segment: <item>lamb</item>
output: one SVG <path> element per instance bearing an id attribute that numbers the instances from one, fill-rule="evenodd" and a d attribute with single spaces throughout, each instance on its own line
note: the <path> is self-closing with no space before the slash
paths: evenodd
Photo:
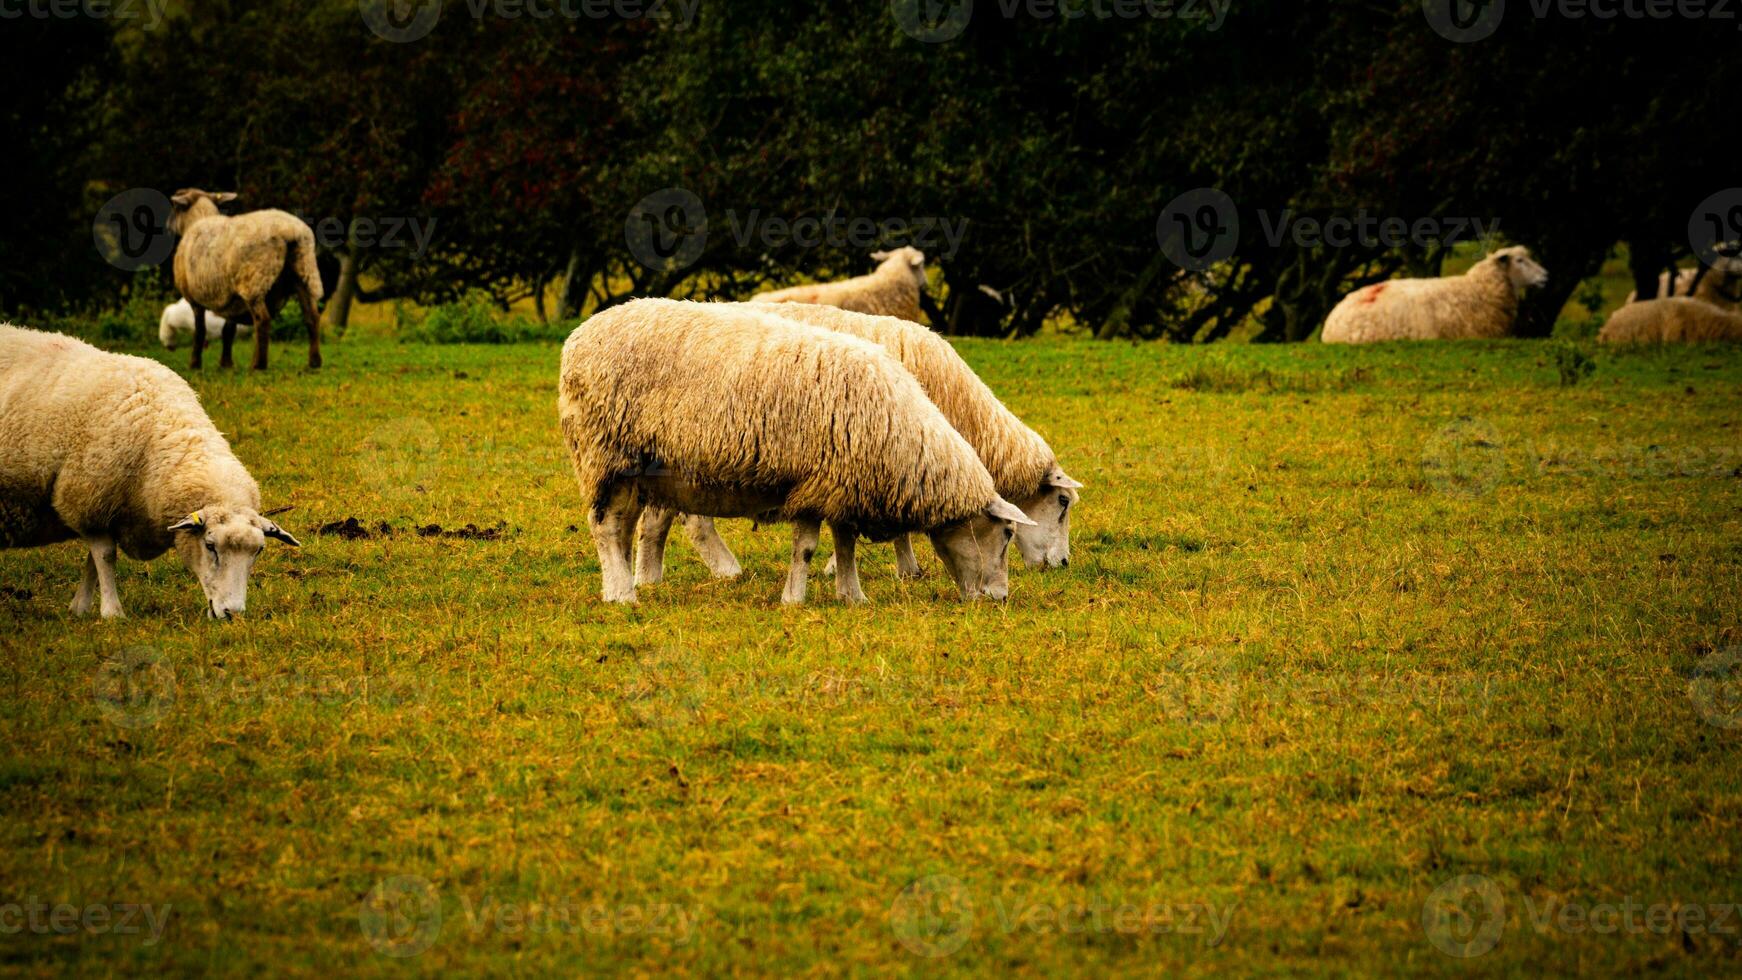
<path id="1" fill-rule="evenodd" d="M 194 320 L 191 368 L 201 368 L 207 333 L 204 317 L 207 310 L 233 321 L 223 325 L 221 367 L 230 368 L 235 319 L 246 316 L 255 327 L 253 370 L 266 370 L 272 318 L 290 296 L 296 297 L 309 333 L 309 368 L 321 367 L 318 302 L 324 293 L 316 265 L 314 232 L 305 222 L 282 210 L 261 210 L 232 217 L 219 214 L 218 205 L 236 200 L 236 193 L 210 193 L 197 189 L 183 189 L 173 196 L 169 230 L 182 236 L 174 258 L 174 277 L 179 292 L 192 305 Z"/>
<path id="2" fill-rule="evenodd" d="M 643 503 L 705 516 L 789 520 L 796 528 L 783 602 L 802 603 L 821 523 L 829 523 L 837 541 L 836 593 L 851 603 L 864 602 L 853 551 L 856 536 L 885 540 L 916 529 L 926 531 L 965 599 L 1007 596 L 1007 546 L 1016 526 L 1030 523 L 1020 510 L 997 495 L 990 473 L 899 362 L 881 347 L 859 339 L 810 328 L 752 308 L 645 298 L 594 315 L 569 335 L 562 354 L 557 409 L 598 550 L 606 602 L 635 601 L 629 554 Z"/>
<path id="3" fill-rule="evenodd" d="M 1718 260 L 1701 275 L 1698 269 L 1678 269 L 1672 290 L 1668 271 L 1659 275 L 1658 299 L 1676 296 L 1690 296 L 1729 311 L 1742 311 L 1742 259 L 1727 257 Z M 1639 302 L 1636 291 L 1628 293 L 1625 303 L 1630 305 Z"/>
<path id="4" fill-rule="evenodd" d="M 1617 310 L 1597 335 L 1600 342 L 1613 343 L 1742 341 L 1742 313 L 1724 309 L 1692 297 L 1679 296 L 1628 304 Z"/>
<path id="5" fill-rule="evenodd" d="M 181 336 L 193 334 L 195 327 L 193 309 L 186 299 L 181 299 L 165 307 L 160 317 L 159 336 L 164 348 L 174 351 Z M 235 337 L 246 338 L 252 334 L 253 326 L 249 323 L 237 323 L 235 331 Z M 223 329 L 227 322 L 224 318 L 209 313 L 207 317 L 209 328 Z"/>
<path id="6" fill-rule="evenodd" d="M 1069 565 L 1069 515 L 1082 485 L 1063 471 L 1045 440 L 1008 410 L 947 341 L 928 328 L 891 317 L 866 315 L 825 306 L 795 305 L 781 305 L 776 312 L 784 318 L 870 341 L 889 351 L 912 374 L 946 418 L 976 452 L 992 476 L 998 493 L 1018 506 L 1036 524 L 1017 528 L 1016 543 L 1024 562 L 1046 568 Z M 638 545 L 637 583 L 652 584 L 662 577 L 665 540 L 674 514 L 651 507 L 643 515 Z M 684 528 L 715 575 L 728 578 L 739 571 L 735 558 L 707 519 L 685 514 Z M 908 538 L 896 537 L 897 571 L 902 578 L 917 578 L 922 573 Z"/>
<path id="7" fill-rule="evenodd" d="M 190 386 L 171 370 L 149 359 L 107 353 L 66 336 L 0 324 L 0 465 L 0 548 L 38 547 L 79 538 L 88 550 L 84 576 L 70 607 L 75 616 L 89 615 L 96 590 L 103 619 L 123 616 L 116 583 L 116 549 L 145 562 L 174 547 L 205 592 L 209 617 L 227 619 L 245 610 L 248 575 L 267 537 L 297 547 L 297 539 L 260 514 L 259 488 L 205 413 Z"/>
<path id="8" fill-rule="evenodd" d="M 1394 340 L 1497 338 L 1512 335 L 1517 314 L 1517 289 L 1544 285 L 1548 272 L 1533 260 L 1527 248 L 1516 246 L 1495 251 L 1461 276 L 1432 279 L 1395 279 L 1371 285 L 1347 295 L 1327 317 L 1320 339 L 1327 343 L 1364 343 Z"/>
<path id="9" fill-rule="evenodd" d="M 760 294 L 752 298 L 752 302 L 778 304 L 820 304 L 863 313 L 891 316 L 920 323 L 920 297 L 925 281 L 925 254 L 910 246 L 887 252 L 873 253 L 872 258 L 881 263 L 872 274 L 837 282 L 805 285 Z"/>

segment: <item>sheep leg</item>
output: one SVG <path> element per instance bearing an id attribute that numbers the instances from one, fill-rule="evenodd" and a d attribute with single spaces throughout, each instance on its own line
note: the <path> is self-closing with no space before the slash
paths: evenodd
<path id="1" fill-rule="evenodd" d="M 200 370 L 203 366 L 203 353 L 207 338 L 207 332 L 204 308 L 190 302 L 193 315 L 194 327 L 190 366 L 190 370 Z"/>
<path id="2" fill-rule="evenodd" d="M 860 585 L 856 557 L 856 533 L 851 527 L 832 522 L 830 527 L 835 546 L 834 555 L 837 560 L 835 575 L 837 596 L 849 604 L 857 605 L 869 602 Z"/>
<path id="3" fill-rule="evenodd" d="M 742 571 L 741 565 L 716 530 L 713 520 L 707 517 L 685 514 L 682 519 L 685 532 L 714 577 L 728 579 L 738 577 Z"/>
<path id="4" fill-rule="evenodd" d="M 897 537 L 894 542 L 896 555 L 898 578 L 911 580 L 923 578 L 925 573 L 918 561 L 909 535 L 904 534 Z"/>
<path id="5" fill-rule="evenodd" d="M 589 525 L 598 553 L 602 577 L 602 597 L 606 602 L 632 603 L 636 600 L 634 579 L 631 567 L 631 550 L 634 545 L 636 521 L 640 508 L 635 487 L 620 485 L 611 489 L 603 500 L 597 502 L 589 511 Z"/>
<path id="6" fill-rule="evenodd" d="M 233 319 L 227 319 L 221 331 L 221 341 L 222 345 L 220 367 L 226 369 L 233 368 L 232 349 L 237 330 L 236 324 Z"/>
<path id="7" fill-rule="evenodd" d="M 70 609 L 72 615 L 78 617 L 88 616 L 91 612 L 93 599 L 97 586 L 97 574 L 94 556 L 87 552 L 82 579 L 71 604 Z"/>
<path id="8" fill-rule="evenodd" d="M 321 368 L 323 361 L 320 348 L 320 337 L 321 325 L 314 298 L 308 286 L 299 280 L 296 291 L 299 306 L 308 330 L 309 340 L 309 351 L 308 366 L 311 370 Z"/>
<path id="9" fill-rule="evenodd" d="M 255 350 L 251 369 L 257 371 L 266 370 L 268 366 L 268 352 L 272 321 L 271 313 L 265 301 L 261 300 L 251 304 L 250 310 L 254 325 Z"/>
<path id="10" fill-rule="evenodd" d="M 806 596 L 809 565 L 817 547 L 820 535 L 820 521 L 797 520 L 795 526 L 792 560 L 786 584 L 782 596 L 782 602 L 786 604 L 802 604 Z"/>
<path id="11" fill-rule="evenodd" d="M 673 509 L 650 505 L 643 509 L 640 517 L 636 548 L 636 561 L 635 582 L 637 586 L 658 584 L 663 579 L 664 555 L 668 533 L 678 513 Z"/>
<path id="12" fill-rule="evenodd" d="M 104 534 L 85 538 L 99 590 L 100 616 L 105 619 L 120 618 L 124 616 L 118 594 L 116 575 L 116 564 L 117 550 L 113 539 Z"/>

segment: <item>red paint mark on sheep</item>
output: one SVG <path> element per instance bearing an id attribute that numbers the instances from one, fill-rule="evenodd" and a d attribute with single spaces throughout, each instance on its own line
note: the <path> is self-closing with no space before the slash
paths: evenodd
<path id="1" fill-rule="evenodd" d="M 1358 301 L 1364 304 L 1373 304 L 1378 298 L 1388 287 L 1390 283 L 1380 283 L 1363 290 Z"/>

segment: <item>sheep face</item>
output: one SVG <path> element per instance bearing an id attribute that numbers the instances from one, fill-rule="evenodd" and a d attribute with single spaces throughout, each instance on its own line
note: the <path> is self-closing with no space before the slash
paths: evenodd
<path id="1" fill-rule="evenodd" d="M 238 195 L 232 192 L 213 193 L 194 188 L 188 188 L 179 191 L 171 197 L 172 211 L 167 223 L 168 231 L 178 235 L 184 234 L 196 218 L 217 214 L 217 206 L 236 200 Z"/>
<path id="2" fill-rule="evenodd" d="M 1068 567 L 1070 554 L 1070 512 L 1079 499 L 1078 490 L 1083 486 L 1055 466 L 1048 475 L 1037 494 L 1019 503 L 1020 509 L 1035 523 L 1015 526 L 1015 542 L 1024 563 L 1042 568 Z"/>
<path id="3" fill-rule="evenodd" d="M 872 254 L 871 258 L 879 263 L 888 264 L 893 260 L 908 269 L 917 284 L 923 288 L 925 284 L 925 267 L 926 255 L 920 250 L 909 245 L 892 251 L 880 251 Z"/>
<path id="4" fill-rule="evenodd" d="M 175 535 L 175 546 L 182 560 L 199 581 L 208 601 L 207 613 L 210 618 L 227 620 L 245 611 L 249 574 L 267 539 L 274 538 L 294 546 L 300 546 L 294 537 L 250 509 L 209 508 L 189 515 L 169 528 Z"/>
<path id="5" fill-rule="evenodd" d="M 1548 276 L 1546 269 L 1535 261 L 1527 248 L 1520 246 L 1501 250 L 1493 255 L 1493 260 L 1507 276 L 1513 288 L 1528 288 L 1539 287 L 1546 283 Z"/>
<path id="6" fill-rule="evenodd" d="M 995 498 L 985 511 L 971 518 L 931 530 L 928 534 L 938 555 L 966 600 L 986 597 L 1001 601 L 1008 597 L 1008 550 L 1016 528 L 1034 524 L 1014 505 L 1000 498 Z"/>

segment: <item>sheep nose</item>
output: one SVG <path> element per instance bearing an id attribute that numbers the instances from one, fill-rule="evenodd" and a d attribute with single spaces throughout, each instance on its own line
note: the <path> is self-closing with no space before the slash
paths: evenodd
<path id="1" fill-rule="evenodd" d="M 1070 561 L 1068 557 L 1060 558 L 1059 567 L 1064 568 L 1068 568 L 1070 564 Z"/>

